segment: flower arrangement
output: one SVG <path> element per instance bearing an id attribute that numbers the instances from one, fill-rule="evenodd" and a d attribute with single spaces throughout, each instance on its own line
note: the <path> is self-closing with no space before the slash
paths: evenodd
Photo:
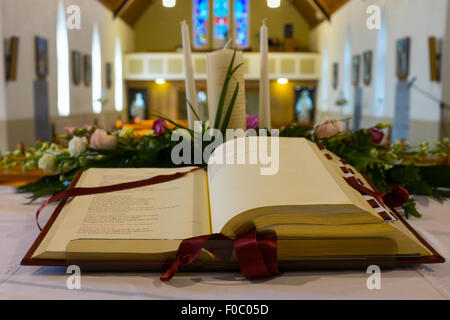
<path id="1" fill-rule="evenodd" d="M 49 174 L 38 181 L 18 188 L 19 193 L 31 193 L 30 201 L 60 192 L 66 189 L 78 173 L 93 167 L 113 168 L 140 167 L 178 167 L 171 160 L 171 151 L 179 143 L 171 139 L 173 134 L 182 136 L 193 144 L 196 132 L 162 116 L 154 122 L 152 129 L 146 135 L 138 136 L 130 127 L 110 132 L 91 126 L 80 128 L 66 128 L 66 134 L 58 137 L 63 143 L 38 142 L 31 148 L 7 153 L 0 161 L 0 166 L 5 170 L 21 167 L 23 171 L 39 168 Z M 303 137 L 322 145 L 332 152 L 345 159 L 357 169 L 367 175 L 378 189 L 383 193 L 391 185 L 400 184 L 412 193 L 432 196 L 438 199 L 450 197 L 450 192 L 442 191 L 439 187 L 450 188 L 450 166 L 427 165 L 423 166 L 424 159 L 432 157 L 448 157 L 450 150 L 450 143 L 448 138 L 436 143 L 432 149 L 427 142 L 413 148 L 405 142 L 397 142 L 390 146 L 380 145 L 384 138 L 382 130 L 391 125 L 380 124 L 372 128 L 350 132 L 346 131 L 341 121 L 325 118 L 314 127 L 295 124 L 280 129 L 280 137 Z M 214 127 L 224 132 L 227 128 L 239 89 L 237 82 L 230 104 L 225 107 L 225 96 L 234 73 L 241 66 L 233 67 L 235 55 L 233 55 L 219 101 Z M 406 216 L 420 216 L 416 209 L 414 200 L 410 199 L 403 209 Z M 258 116 L 247 116 L 247 129 L 255 129 L 259 127 Z M 210 128 L 210 121 L 203 121 L 201 128 L 202 134 Z M 197 119 L 200 119 L 191 106 Z M 201 148 L 208 147 L 202 143 Z"/>
<path id="2" fill-rule="evenodd" d="M 63 190 L 67 187 L 78 172 L 94 167 L 175 167 L 170 158 L 172 148 L 178 143 L 171 140 L 172 133 L 182 135 L 188 138 L 192 137 L 189 129 L 174 125 L 174 129 L 169 129 L 169 123 L 160 118 L 154 122 L 152 130 L 146 135 L 140 137 L 135 134 L 133 129 L 127 128 L 109 133 L 96 127 L 75 129 L 60 138 L 68 141 L 67 147 L 53 143 L 39 142 L 23 152 L 19 150 L 7 154 L 0 162 L 5 169 L 21 166 L 24 171 L 38 167 L 49 174 L 37 182 L 18 188 L 21 193 L 32 192 L 31 201 L 40 197 L 54 194 Z M 448 178 L 450 174 L 449 166 L 420 165 L 426 157 L 447 157 L 450 152 L 450 140 L 446 138 L 441 142 L 437 142 L 432 149 L 428 143 L 413 147 L 404 142 L 397 142 L 390 146 L 379 145 L 384 137 L 382 130 L 390 124 L 380 124 L 372 128 L 359 130 L 355 132 L 345 132 L 338 120 L 323 119 L 316 127 L 293 125 L 281 128 L 280 137 L 304 137 L 322 145 L 334 153 L 344 158 L 359 170 L 367 175 L 378 189 L 383 192 L 391 185 L 400 184 L 412 193 L 432 196 L 438 199 L 450 197 L 450 192 L 442 191 L 439 187 L 450 188 Z M 411 200 L 403 207 L 405 215 L 421 216 L 415 208 L 415 201 Z M 257 120 L 249 117 L 253 129 L 258 127 Z M 209 124 L 205 123 L 203 129 L 207 129 Z"/>

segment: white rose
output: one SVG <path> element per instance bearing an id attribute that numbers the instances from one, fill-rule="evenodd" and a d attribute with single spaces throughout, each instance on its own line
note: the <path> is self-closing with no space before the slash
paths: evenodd
<path id="1" fill-rule="evenodd" d="M 40 169 L 46 172 L 50 172 L 54 171 L 55 160 L 56 156 L 53 153 L 49 152 L 45 152 L 41 158 L 39 159 L 38 164 L 39 169 Z"/>
<path id="2" fill-rule="evenodd" d="M 74 136 L 69 143 L 69 152 L 72 157 L 78 157 L 87 150 L 88 146 L 88 142 L 86 137 L 81 137 L 83 138 L 78 137 Z"/>

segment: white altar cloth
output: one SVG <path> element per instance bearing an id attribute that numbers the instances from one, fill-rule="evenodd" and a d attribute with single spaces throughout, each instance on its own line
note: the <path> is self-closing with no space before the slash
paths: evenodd
<path id="1" fill-rule="evenodd" d="M 159 279 L 160 273 L 141 272 L 129 273 L 83 272 L 81 276 L 81 290 L 70 290 L 65 286 L 69 276 L 65 268 L 53 267 L 30 267 L 20 266 L 20 261 L 39 233 L 34 215 L 40 204 L 26 205 L 27 200 L 23 195 L 15 194 L 13 188 L 0 187 L 0 299 L 200 299 L 204 300 L 239 299 L 263 300 L 268 299 L 450 299 L 450 263 L 421 266 L 404 267 L 394 270 L 386 270 L 381 272 L 381 289 L 368 290 L 366 283 L 369 275 L 363 271 L 287 272 L 280 276 L 264 280 L 248 281 L 237 273 L 178 273 L 170 282 L 162 283 Z M 419 201 L 418 208 L 423 215 L 421 219 L 410 218 L 409 222 L 429 241 L 446 260 L 450 261 L 450 200 L 442 204 L 433 199 L 425 197 L 415 197 Z M 42 222 L 48 218 L 55 206 L 51 206 L 42 213 Z"/>

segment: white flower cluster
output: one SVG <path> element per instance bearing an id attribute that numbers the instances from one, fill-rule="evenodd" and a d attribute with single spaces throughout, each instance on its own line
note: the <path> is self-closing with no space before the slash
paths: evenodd
<path id="1" fill-rule="evenodd" d="M 62 153 L 58 146 L 56 144 L 52 144 L 49 149 L 46 150 L 40 158 L 38 162 L 38 168 L 41 169 L 46 172 L 53 172 L 55 171 L 55 167 L 56 157 Z"/>
<path id="2" fill-rule="evenodd" d="M 69 148 L 69 152 L 72 157 L 78 157 L 88 149 L 88 142 L 86 137 L 80 137 L 74 136 L 70 141 L 68 146 Z"/>

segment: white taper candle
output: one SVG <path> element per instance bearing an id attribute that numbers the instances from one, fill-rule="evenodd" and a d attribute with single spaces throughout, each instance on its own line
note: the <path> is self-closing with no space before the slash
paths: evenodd
<path id="1" fill-rule="evenodd" d="M 199 117 L 201 117 L 198 106 L 197 99 L 197 94 L 194 75 L 194 71 L 192 61 L 192 56 L 190 38 L 189 28 L 185 20 L 181 22 L 182 38 L 184 60 L 185 78 L 186 98 L 190 103 Z M 194 129 L 194 121 L 197 120 L 189 104 L 187 104 L 187 111 L 189 127 L 190 129 Z"/>
<path id="2" fill-rule="evenodd" d="M 270 99 L 270 89 L 268 53 L 268 30 L 266 24 L 266 19 L 264 19 L 263 24 L 260 30 L 260 55 L 261 59 L 260 80 L 260 88 L 259 95 L 260 93 L 259 101 L 260 99 L 259 108 L 259 127 L 264 128 L 271 129 L 271 122 Z"/>

